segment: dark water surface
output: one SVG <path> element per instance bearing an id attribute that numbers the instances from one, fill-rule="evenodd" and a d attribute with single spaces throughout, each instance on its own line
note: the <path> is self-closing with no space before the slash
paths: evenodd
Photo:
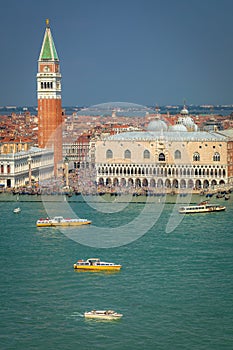
<path id="1" fill-rule="evenodd" d="M 54 228 L 37 228 L 34 221 L 46 215 L 43 202 L 20 202 L 21 213 L 15 215 L 12 211 L 15 206 L 13 202 L 0 202 L 1 215 L 0 220 L 0 291 L 1 295 L 0 322 L 0 349 L 39 349 L 70 349 L 74 350 L 83 349 L 120 349 L 208 349 L 215 350 L 233 349 L 233 201 L 226 201 L 227 208 L 226 212 L 185 216 L 181 222 L 173 232 L 167 234 L 165 229 L 174 204 L 166 204 L 158 220 L 148 232 L 130 244 L 114 248 L 102 249 L 80 244 Z M 123 267 L 121 271 L 113 274 L 80 272 L 73 270 L 73 264 L 79 258 L 99 257 L 103 260 L 121 263 Z M 99 309 L 111 308 L 124 314 L 123 319 L 114 322 L 87 320 L 83 319 L 83 313 L 94 308 Z M 92 219 L 93 223 L 105 220 L 105 224 L 111 226 L 111 214 L 106 215 L 94 213 L 87 204 L 73 203 L 73 210 L 77 210 L 81 217 Z M 140 212 L 143 203 L 133 203 L 127 207 L 127 216 L 129 220 Z M 120 226 L 124 220 L 124 208 L 122 211 L 113 215 L 114 226 Z M 139 227 L 135 227 L 136 234 Z"/>

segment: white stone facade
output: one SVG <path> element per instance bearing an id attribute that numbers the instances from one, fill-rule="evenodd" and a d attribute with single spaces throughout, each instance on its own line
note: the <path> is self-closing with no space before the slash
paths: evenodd
<path id="1" fill-rule="evenodd" d="M 0 185 L 3 187 L 8 187 L 10 188 L 23 186 L 27 185 L 31 182 L 38 182 L 52 177 L 54 172 L 54 154 L 52 150 L 44 149 L 34 147 L 29 150 L 25 152 L 2 154 L 0 156 Z"/>
<path id="2" fill-rule="evenodd" d="M 110 186 L 131 187 L 136 187 L 175 189 L 195 189 L 210 188 L 214 186 L 228 184 L 227 147 L 227 139 L 214 134 L 198 132 L 166 132 L 162 133 L 158 132 L 132 132 L 112 136 L 105 140 L 96 141 L 95 148 L 95 160 L 97 177 L 96 179 L 97 183 Z"/>

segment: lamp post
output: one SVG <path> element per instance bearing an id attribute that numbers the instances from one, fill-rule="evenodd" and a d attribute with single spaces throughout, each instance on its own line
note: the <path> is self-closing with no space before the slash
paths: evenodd
<path id="1" fill-rule="evenodd" d="M 32 159 L 30 155 L 28 158 L 28 164 L 29 178 L 29 186 L 30 188 L 32 184 L 32 180 L 31 182 L 32 178 L 32 174 L 31 163 Z"/>
<path id="2" fill-rule="evenodd" d="M 69 187 L 69 182 L 68 171 L 68 167 L 69 161 L 67 157 L 65 157 L 64 162 L 64 167 L 65 175 L 64 173 L 65 177 L 65 183 L 66 187 Z"/>

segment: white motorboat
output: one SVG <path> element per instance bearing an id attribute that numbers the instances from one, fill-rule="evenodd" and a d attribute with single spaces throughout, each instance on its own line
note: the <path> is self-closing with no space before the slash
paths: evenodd
<path id="1" fill-rule="evenodd" d="M 37 220 L 36 225 L 38 227 L 48 227 L 55 226 L 53 227 L 60 226 L 65 226 L 63 227 L 72 226 L 79 226 L 84 225 L 91 224 L 91 221 L 86 219 L 80 219 L 78 218 L 74 219 L 68 218 L 64 218 L 61 216 L 55 216 L 57 217 L 42 219 L 44 218 Z"/>
<path id="2" fill-rule="evenodd" d="M 14 209 L 13 212 L 16 213 L 22 212 L 21 211 L 20 207 L 18 207 Z"/>
<path id="3" fill-rule="evenodd" d="M 181 214 L 185 214 L 202 213 L 206 213 L 217 212 L 226 210 L 226 207 L 224 206 L 213 204 L 209 204 L 205 202 L 195 205 L 188 206 L 184 206 L 179 209 L 179 213 Z"/>
<path id="4" fill-rule="evenodd" d="M 112 310 L 93 310 L 91 311 L 83 313 L 85 318 L 94 319 L 113 320 L 115 320 L 120 319 L 123 315 L 116 312 Z"/>

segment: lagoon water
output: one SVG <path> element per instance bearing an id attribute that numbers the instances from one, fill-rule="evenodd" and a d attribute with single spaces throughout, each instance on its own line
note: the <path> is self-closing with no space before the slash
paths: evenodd
<path id="1" fill-rule="evenodd" d="M 147 232 L 130 243 L 113 247 L 103 248 L 98 243 L 98 226 L 121 227 L 135 220 L 146 206 L 142 203 L 132 203 L 113 213 L 106 213 L 96 210 L 87 203 L 72 202 L 72 210 L 81 216 L 91 219 L 96 230 L 96 236 L 90 231 L 90 245 L 80 242 L 78 237 L 88 235 L 88 227 L 73 234 L 53 228 L 37 228 L 35 224 L 36 220 L 47 215 L 43 202 L 29 201 L 20 202 L 21 214 L 13 214 L 14 202 L 0 202 L 0 291 L 1 295 L 0 322 L 0 349 L 24 350 L 31 349 L 81 350 L 98 349 L 125 350 L 150 349 L 166 350 L 175 349 L 192 349 L 229 350 L 233 347 L 233 199 L 227 201 L 217 200 L 227 206 L 226 212 L 185 216 L 174 230 L 166 230 L 167 223 L 175 205 L 167 202 L 159 212 L 158 219 Z M 73 269 L 73 264 L 78 258 L 99 257 L 104 260 L 123 264 L 122 270 L 114 274 L 78 272 Z M 84 320 L 83 312 L 93 309 L 112 309 L 124 314 L 123 319 L 116 321 L 106 321 Z M 150 216 L 153 221 L 153 206 L 149 205 L 147 209 Z M 134 225 L 135 238 L 142 226 Z"/>

